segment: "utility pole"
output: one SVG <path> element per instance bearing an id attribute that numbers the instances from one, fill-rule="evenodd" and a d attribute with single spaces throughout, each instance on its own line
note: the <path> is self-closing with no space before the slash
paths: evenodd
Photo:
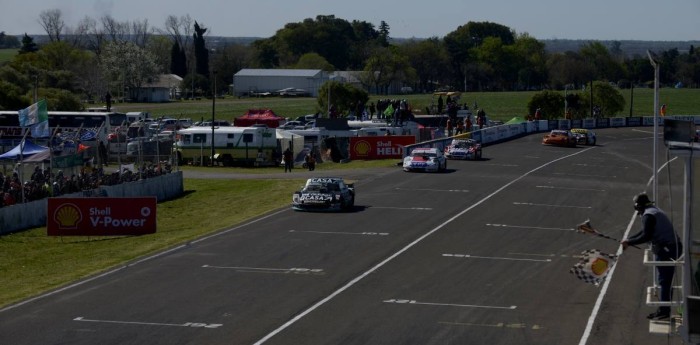
<path id="1" fill-rule="evenodd" d="M 212 95 L 212 116 L 211 131 L 212 129 L 211 136 L 211 166 L 213 167 L 214 166 L 214 162 L 215 148 L 214 144 L 215 116 L 215 110 L 216 88 L 216 70 L 213 70 L 212 73 L 213 84 Z"/>

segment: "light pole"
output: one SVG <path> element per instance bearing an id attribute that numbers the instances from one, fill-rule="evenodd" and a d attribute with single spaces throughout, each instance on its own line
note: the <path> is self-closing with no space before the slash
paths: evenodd
<path id="1" fill-rule="evenodd" d="M 213 84 L 212 95 L 212 116 L 211 131 L 212 129 L 211 136 L 211 165 L 213 168 L 214 164 L 214 157 L 215 153 L 214 142 L 215 117 L 215 110 L 216 88 L 216 70 L 213 70 L 212 73 Z"/>
<path id="2" fill-rule="evenodd" d="M 655 55 L 651 51 L 647 50 L 647 54 L 651 64 L 654 68 L 654 112 L 653 149 L 653 200 L 657 200 L 658 185 L 657 176 L 657 167 L 658 137 L 658 117 L 659 105 L 658 107 L 659 87 L 660 65 Z"/>

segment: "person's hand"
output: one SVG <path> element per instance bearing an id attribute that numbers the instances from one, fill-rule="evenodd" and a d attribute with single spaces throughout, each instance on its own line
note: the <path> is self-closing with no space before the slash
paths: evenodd
<path id="1" fill-rule="evenodd" d="M 623 240 L 619 243 L 622 245 L 623 251 L 626 250 L 629 245 L 628 241 L 627 240 Z"/>

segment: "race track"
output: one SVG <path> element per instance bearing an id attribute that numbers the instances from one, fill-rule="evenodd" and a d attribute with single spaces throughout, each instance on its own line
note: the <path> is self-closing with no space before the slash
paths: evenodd
<path id="1" fill-rule="evenodd" d="M 597 287 L 575 278 L 569 271 L 583 250 L 598 249 L 615 255 L 619 248 L 617 242 L 576 232 L 575 225 L 589 218 L 596 229 L 619 240 L 640 226 L 632 208 L 632 196 L 648 188 L 652 170 L 652 128 L 597 129 L 598 145 L 567 148 L 540 145 L 541 133 L 484 148 L 483 161 L 449 161 L 447 174 L 405 173 L 398 168 L 374 174 L 348 174 L 347 178 L 356 178 L 357 201 L 354 212 L 337 214 L 296 212 L 286 208 L 225 231 L 0 311 L 0 344 L 147 344 L 277 344 L 306 345 L 349 344 L 636 344 L 680 343 L 680 339 L 649 335 L 646 315 L 654 309 L 645 305 L 645 290 L 651 283 L 651 269 L 642 265 L 642 250 L 630 248 L 620 258 L 608 283 Z M 673 214 L 676 227 L 680 230 L 683 163 L 675 159 L 659 173 L 660 206 Z"/>

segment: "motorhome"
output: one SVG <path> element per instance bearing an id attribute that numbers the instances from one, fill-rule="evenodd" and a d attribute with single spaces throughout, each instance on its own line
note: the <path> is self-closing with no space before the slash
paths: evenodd
<path id="1" fill-rule="evenodd" d="M 213 159 L 215 163 L 220 163 L 226 166 L 240 165 L 245 166 L 267 166 L 278 165 L 282 150 L 276 136 L 276 129 L 261 127 L 246 127 L 224 126 L 211 128 L 195 126 L 177 131 L 174 148 L 179 162 L 183 163 L 188 162 L 195 164 L 204 164 L 211 162 L 213 149 Z M 212 142 L 212 132 L 215 138 Z"/>

